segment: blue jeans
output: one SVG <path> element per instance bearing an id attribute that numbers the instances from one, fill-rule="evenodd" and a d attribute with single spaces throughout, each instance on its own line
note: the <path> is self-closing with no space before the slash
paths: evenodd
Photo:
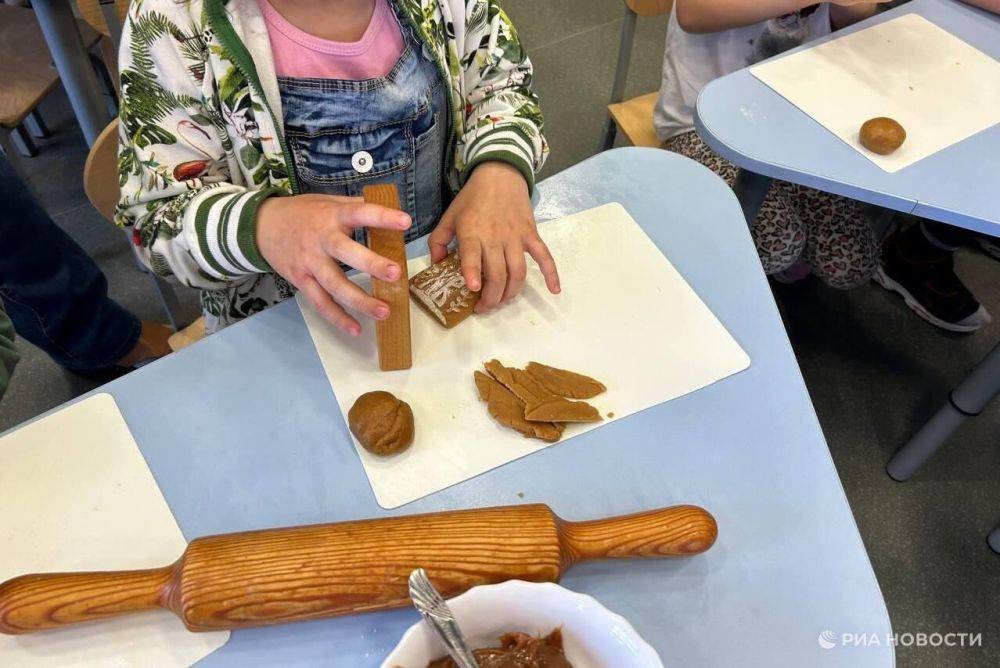
<path id="1" fill-rule="evenodd" d="M 366 184 L 389 183 L 397 186 L 401 208 L 412 216 L 413 224 L 406 234 L 407 242 L 433 230 L 444 208 L 442 174 L 448 122 L 447 97 L 437 66 L 408 28 L 402 29 L 406 46 L 391 71 L 384 77 L 361 80 L 318 79 L 278 77 L 286 136 L 302 191 L 321 194 L 359 196 Z M 365 234 L 363 229 L 356 232 L 356 239 L 363 243 Z"/>
<path id="2" fill-rule="evenodd" d="M 0 296 L 17 334 L 41 349 L 64 368 L 79 372 L 98 371 L 111 367 L 135 346 L 141 331 L 141 324 L 137 318 L 108 297 L 106 278 L 89 256 L 64 232 L 58 227 L 35 199 L 5 158 L 0 155 Z"/>

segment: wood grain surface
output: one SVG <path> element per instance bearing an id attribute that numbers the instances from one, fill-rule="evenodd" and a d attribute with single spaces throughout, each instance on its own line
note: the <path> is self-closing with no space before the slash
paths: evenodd
<path id="1" fill-rule="evenodd" d="M 713 516 L 697 506 L 684 505 L 610 518 L 580 522 L 557 521 L 563 548 L 564 567 L 568 568 L 579 561 L 614 558 L 661 557 L 699 554 L 710 548 L 717 537 L 717 525 Z"/>
<path id="2" fill-rule="evenodd" d="M 113 220 L 114 211 L 120 196 L 117 165 L 119 119 L 116 118 L 99 134 L 93 144 L 85 162 L 83 180 L 85 193 L 94 208 L 109 221 Z"/>
<path id="3" fill-rule="evenodd" d="M 111 38 L 112 32 L 107 22 L 102 6 L 101 0 L 75 0 L 80 17 L 84 19 L 92 28 L 104 36 Z M 128 9 L 129 0 L 115 0 L 115 15 L 120 24 L 124 24 Z"/>
<path id="4" fill-rule="evenodd" d="M 580 522 L 565 522 L 543 504 L 457 511 L 240 533 L 195 539 L 172 567 L 142 571 L 21 576 L 0 585 L 0 633 L 18 634 L 158 607 L 170 608 L 193 631 L 235 629 L 407 606 L 409 602 L 407 579 L 413 568 L 423 567 L 445 598 L 459 594 L 474 586 L 518 579 L 537 582 L 558 580 L 569 566 L 589 559 L 685 556 L 705 551 L 715 542 L 717 527 L 711 515 L 697 506 L 679 506 L 622 517 Z"/>
<path id="5" fill-rule="evenodd" d="M 396 281 L 388 282 L 373 278 L 373 296 L 388 304 L 390 311 L 388 318 L 376 322 L 376 335 L 380 370 L 387 371 L 409 369 L 412 365 L 410 318 L 407 265 L 404 236 L 402 231 L 368 228 L 368 245 L 371 250 L 397 263 L 401 268 L 401 275 Z M 391 184 L 377 184 L 363 187 L 364 201 L 399 210 L 400 206 L 396 186 Z"/>
<path id="6" fill-rule="evenodd" d="M 2 86 L 0 97 L 0 127 L 12 128 L 18 125 L 58 83 L 59 76 L 52 64 L 50 55 L 32 8 L 0 5 L 0 79 Z"/>
<path id="7" fill-rule="evenodd" d="M 660 147 L 662 143 L 657 134 L 654 126 L 653 115 L 659 93 L 655 91 L 651 93 L 608 105 L 608 110 L 615 122 L 633 146 Z"/>
<path id="8" fill-rule="evenodd" d="M 0 127 L 12 128 L 18 125 L 45 97 L 58 84 L 59 78 L 33 10 L 26 7 L 16 7 L 0 3 Z M 90 49 L 99 39 L 99 34 L 81 21 L 79 27 L 85 48 Z"/>
<path id="9" fill-rule="evenodd" d="M 107 572 L 39 574 L 21 576 L 0 584 L 0 633 L 17 634 L 127 614 L 166 606 L 176 572 L 174 566 L 151 570 Z"/>

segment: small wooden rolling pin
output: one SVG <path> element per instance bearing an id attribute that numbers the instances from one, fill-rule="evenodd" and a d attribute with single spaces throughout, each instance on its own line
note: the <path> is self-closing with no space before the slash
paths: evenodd
<path id="1" fill-rule="evenodd" d="M 408 272 L 404 233 L 400 231 L 374 228 L 368 228 L 368 246 L 374 252 L 394 262 L 401 267 L 401 275 L 396 281 L 388 282 L 372 278 L 372 293 L 374 297 L 383 301 L 389 306 L 390 312 L 388 319 L 376 321 L 376 339 L 380 371 L 391 371 L 409 369 L 412 365 Z M 397 187 L 391 184 L 375 184 L 363 187 L 363 197 L 366 202 L 397 210 L 401 209 Z"/>
<path id="2" fill-rule="evenodd" d="M 409 602 L 407 579 L 413 568 L 424 567 L 437 588 L 448 598 L 475 586 L 508 580 L 557 581 L 572 564 L 592 559 L 680 556 L 701 553 L 713 545 L 718 531 L 713 516 L 697 506 L 679 506 L 600 520 L 567 523 L 545 505 L 533 504 L 245 532 L 195 539 L 175 564 L 154 570 L 24 575 L 0 584 L 0 632 L 19 634 L 161 607 L 174 611 L 191 631 L 235 629 L 407 606 Z"/>

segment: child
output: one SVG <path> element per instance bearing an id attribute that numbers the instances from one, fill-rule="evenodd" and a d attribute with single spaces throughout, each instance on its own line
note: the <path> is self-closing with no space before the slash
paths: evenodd
<path id="1" fill-rule="evenodd" d="M 547 152 L 537 100 L 530 88 L 532 68 L 498 0 L 145 0 L 133 3 L 123 35 L 120 63 L 122 88 L 119 169 L 122 190 L 117 222 L 133 228 L 133 240 L 154 271 L 174 274 L 185 284 L 203 289 L 208 332 L 260 310 L 300 289 L 328 320 L 350 334 L 360 334 L 361 324 L 347 310 L 382 320 L 389 309 L 345 278 L 343 265 L 385 280 L 397 279 L 402 268 L 364 247 L 364 227 L 406 230 L 408 240 L 428 233 L 432 260 L 441 260 L 455 238 L 466 283 L 482 293 L 477 310 L 486 311 L 518 295 L 526 278 L 525 252 L 539 264 L 550 292 L 560 291 L 557 268 L 535 229 L 529 195 Z M 367 183 L 397 184 L 403 213 L 358 201 Z"/>
<path id="2" fill-rule="evenodd" d="M 714 79 L 764 59 L 872 15 L 877 3 L 842 0 L 817 5 L 803 0 L 676 0 L 669 22 L 659 101 L 653 115 L 657 131 L 667 148 L 701 162 L 732 184 L 737 168 L 714 153 L 696 134 L 693 123 L 694 104 L 702 87 Z M 870 280 L 877 264 L 877 246 L 872 232 L 855 201 L 785 182 L 775 181 L 750 229 L 766 273 L 786 282 L 804 277 L 810 269 L 829 285 L 846 290 Z"/>

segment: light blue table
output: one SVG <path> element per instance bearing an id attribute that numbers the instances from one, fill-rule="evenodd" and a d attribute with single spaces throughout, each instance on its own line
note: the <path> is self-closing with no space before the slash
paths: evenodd
<path id="1" fill-rule="evenodd" d="M 700 136 L 718 153 L 742 168 L 734 186 L 748 220 L 753 220 L 773 177 L 794 182 L 881 206 L 1000 237 L 1000 193 L 996 185 L 1000 167 L 1000 124 L 995 125 L 897 172 L 885 172 L 753 76 L 746 68 L 713 81 L 702 90 L 697 103 L 695 123 Z M 886 469 L 895 480 L 906 481 L 944 445 L 950 435 L 968 418 L 978 415 L 1000 392 L 1000 344 L 949 395 L 949 399 L 891 460 Z M 915 0 L 796 50 L 909 13 L 917 13 L 989 55 L 1000 60 L 1000 16 L 951 0 Z M 990 539 L 1000 546 L 1000 532 Z"/>
<path id="2" fill-rule="evenodd" d="M 1000 174 L 1000 125 L 995 125 L 893 174 L 884 171 L 760 81 L 745 68 L 711 82 L 702 90 L 697 103 L 695 122 L 700 136 L 720 155 L 754 173 L 798 183 L 884 207 L 921 216 L 995 236 L 1000 236 L 1000 197 L 995 186 L 995 175 Z M 1000 17 L 953 0 L 915 0 L 804 46 L 799 50 L 907 13 L 918 13 L 989 55 L 1000 59 Z"/>
<path id="3" fill-rule="evenodd" d="M 820 632 L 889 634 L 886 608 L 735 197 L 722 181 L 696 163 L 659 149 L 621 149 L 599 155 L 541 183 L 538 217 L 548 218 L 619 200 L 753 358 L 750 369 L 702 390 L 616 422 L 393 511 L 385 511 L 376 504 L 299 310 L 291 300 L 101 388 L 114 395 L 186 537 L 241 530 L 491 505 L 544 502 L 568 520 L 598 517 L 681 503 L 695 503 L 712 510 L 720 526 L 719 540 L 708 553 L 689 559 L 590 563 L 571 570 L 563 585 L 592 595 L 629 619 L 671 666 L 890 666 L 895 661 L 891 647 L 820 649 Z M 227 645 L 204 660 L 203 666 L 328 665 L 352 667 L 377 665 L 418 615 L 404 610 L 236 632 Z"/>

